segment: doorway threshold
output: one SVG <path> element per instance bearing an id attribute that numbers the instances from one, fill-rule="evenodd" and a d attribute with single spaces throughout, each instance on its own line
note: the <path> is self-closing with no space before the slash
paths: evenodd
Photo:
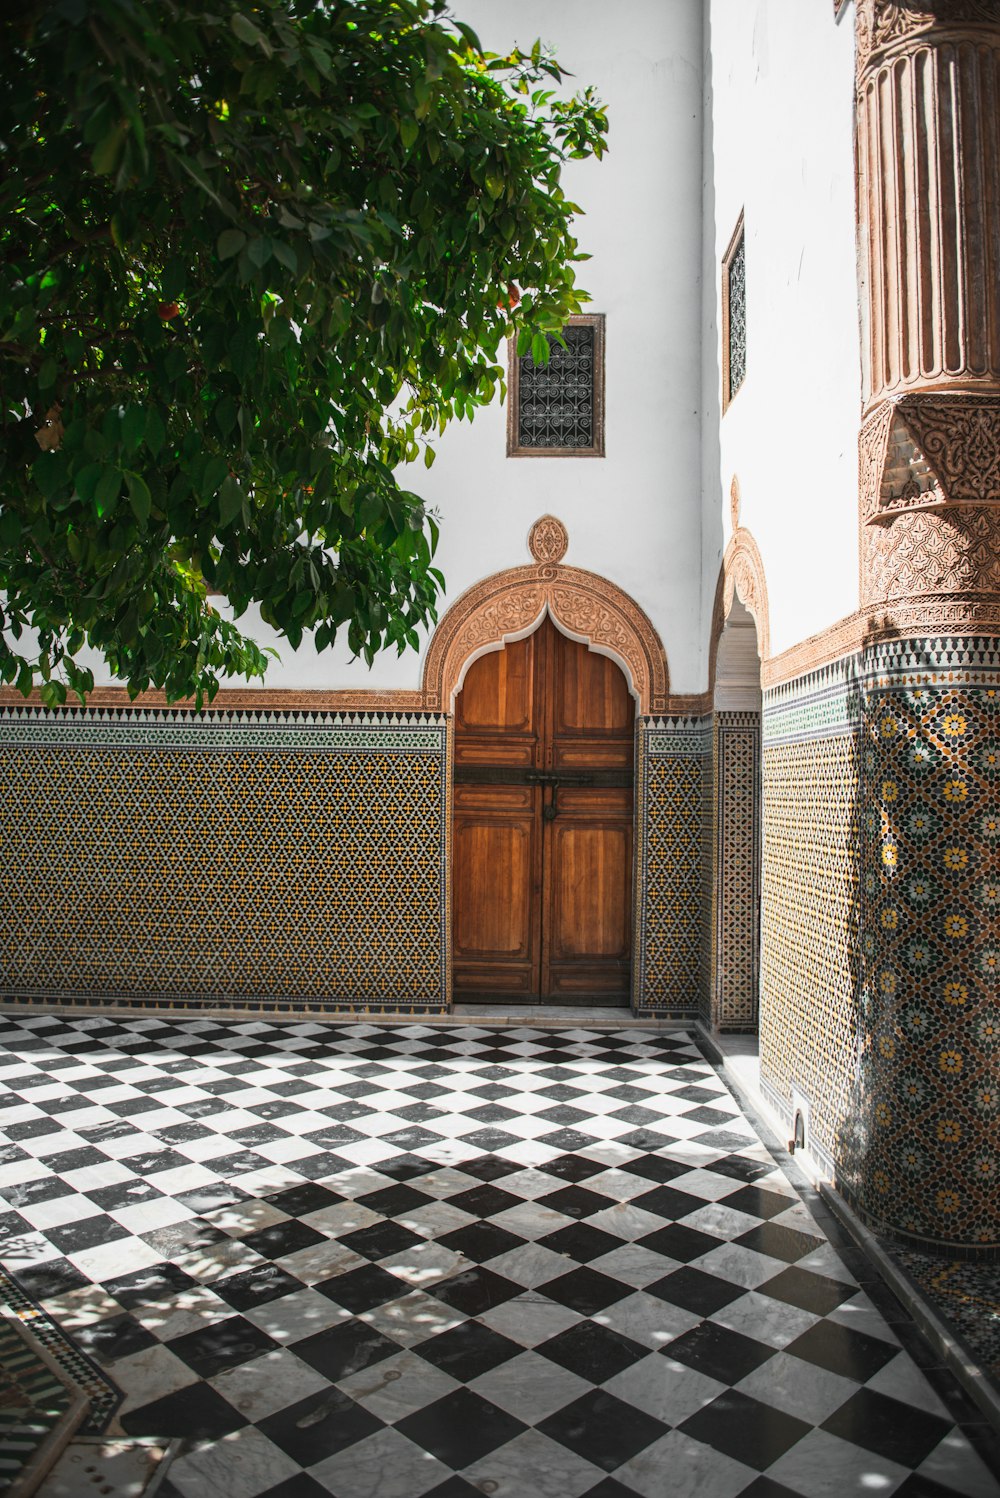
<path id="1" fill-rule="evenodd" d="M 533 1028 L 622 1030 L 632 1028 L 661 1033 L 691 1030 L 692 1024 L 681 1018 L 656 1019 L 634 1015 L 631 1010 L 624 1007 L 548 1005 L 454 1003 L 451 1017 L 454 1022 L 520 1026 Z"/>

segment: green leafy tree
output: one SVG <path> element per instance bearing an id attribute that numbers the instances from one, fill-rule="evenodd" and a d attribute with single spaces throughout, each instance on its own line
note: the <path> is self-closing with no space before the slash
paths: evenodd
<path id="1" fill-rule="evenodd" d="M 497 350 L 510 332 L 538 358 L 584 297 L 575 288 L 573 214 L 558 182 L 566 158 L 603 154 L 607 119 L 590 90 L 568 97 L 559 63 L 540 47 L 495 57 L 435 0 L 175 0 L 37 0 L 0 23 L 5 78 L 0 104 L 0 584 L 6 642 L 0 646 L 0 679 L 55 705 L 94 684 L 77 659 L 85 645 L 97 650 L 134 694 L 150 686 L 203 703 L 226 677 L 263 675 L 266 654 L 233 623 L 252 602 L 294 648 L 309 630 L 322 650 L 344 629 L 352 652 L 370 661 L 381 648 L 417 646 L 417 626 L 432 620 L 443 579 L 434 567 L 435 521 L 401 477 L 451 419 L 469 417 L 503 387 Z"/>

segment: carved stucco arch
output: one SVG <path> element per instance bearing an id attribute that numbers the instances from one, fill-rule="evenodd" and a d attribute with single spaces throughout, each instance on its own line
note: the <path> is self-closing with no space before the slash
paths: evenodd
<path id="1" fill-rule="evenodd" d="M 595 573 L 557 563 L 543 563 L 504 570 L 485 579 L 460 596 L 442 618 L 431 640 L 423 670 L 422 703 L 429 710 L 451 711 L 466 671 L 473 660 L 531 632 L 547 612 L 564 633 L 612 659 L 624 670 L 641 714 L 654 715 L 668 711 L 669 685 L 667 659 L 660 637 L 646 614 L 623 590 Z"/>
<path id="2" fill-rule="evenodd" d="M 758 648 L 762 665 L 770 656 L 769 619 L 769 606 L 764 568 L 758 547 L 751 533 L 745 527 L 738 527 L 731 538 L 724 555 L 717 585 L 714 607 L 710 653 L 709 692 L 714 690 L 719 642 L 733 603 L 734 596 L 738 596 L 753 618 L 756 627 Z"/>

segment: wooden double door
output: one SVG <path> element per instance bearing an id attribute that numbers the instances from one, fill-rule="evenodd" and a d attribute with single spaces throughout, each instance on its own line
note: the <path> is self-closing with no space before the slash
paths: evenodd
<path id="1" fill-rule="evenodd" d="M 456 705 L 453 868 L 453 962 L 455 999 L 461 1002 L 584 1003 L 628 1005 L 630 989 L 634 707 L 624 675 L 612 661 L 563 636 L 547 618 L 533 634 L 479 659 L 469 668 Z"/>

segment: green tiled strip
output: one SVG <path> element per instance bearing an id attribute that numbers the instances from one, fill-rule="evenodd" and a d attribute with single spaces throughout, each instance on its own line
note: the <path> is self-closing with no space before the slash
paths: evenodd
<path id="1" fill-rule="evenodd" d="M 120 1392 L 60 1329 L 52 1319 L 32 1301 L 8 1273 L 0 1267 L 0 1493 L 12 1489 L 29 1467 L 44 1463 L 47 1445 L 61 1446 L 77 1429 L 86 1434 L 102 1434 L 121 1398 Z"/>
<path id="2" fill-rule="evenodd" d="M 47 1465 L 45 1448 L 62 1446 L 87 1412 L 87 1406 L 53 1371 L 30 1340 L 24 1328 L 14 1316 L 7 1313 L 0 1315 L 0 1491 L 7 1491 L 16 1485 L 29 1468 Z"/>

